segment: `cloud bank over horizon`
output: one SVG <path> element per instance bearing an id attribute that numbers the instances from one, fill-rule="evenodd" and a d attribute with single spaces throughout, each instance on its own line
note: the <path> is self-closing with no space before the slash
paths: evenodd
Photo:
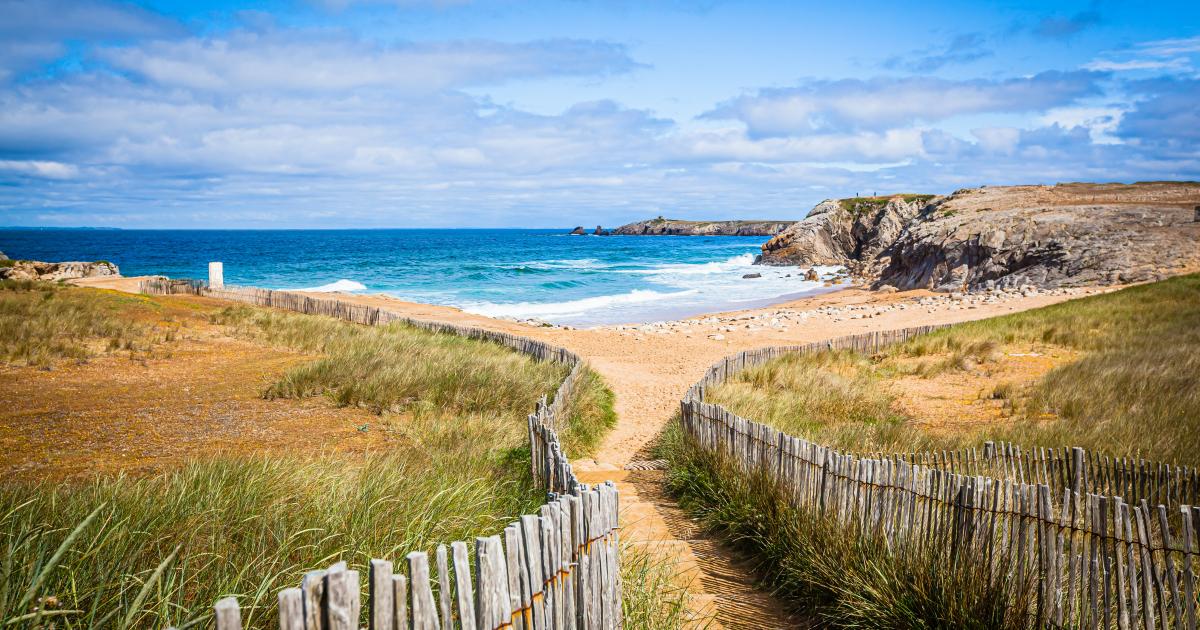
<path id="1" fill-rule="evenodd" d="M 799 13 L 788 4 L 675 3 L 651 8 L 592 2 L 517 6 L 502 2 L 299 3 L 263 13 L 212 6 L 184 11 L 173 3 L 134 5 L 102 0 L 0 1 L 0 154 L 0 225 L 155 227 L 394 227 L 610 225 L 660 213 L 684 218 L 797 217 L 821 199 L 865 192 L 947 192 L 965 185 L 1200 178 L 1200 34 L 1185 31 L 1200 13 L 1193 5 L 1162 6 L 1131 19 L 1111 4 L 1088 4 L 1046 15 L 1036 5 L 993 15 L 959 14 L 946 7 L 931 15 L 887 16 L 887 4 L 852 13 Z M 849 40 L 835 32 L 838 25 L 860 35 Z M 883 37 L 898 28 L 909 37 Z"/>

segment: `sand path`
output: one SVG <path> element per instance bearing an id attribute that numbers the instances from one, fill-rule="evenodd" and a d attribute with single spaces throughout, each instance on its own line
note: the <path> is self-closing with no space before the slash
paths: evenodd
<path id="1" fill-rule="evenodd" d="M 802 619 L 790 616 L 778 601 L 754 587 L 752 566 L 694 524 L 662 489 L 662 470 L 625 470 L 643 465 L 653 440 L 673 416 L 686 389 L 702 376 L 705 369 L 722 357 L 751 348 L 802 343 L 863 332 L 979 319 L 1065 301 L 1070 296 L 1038 295 L 964 309 L 890 311 L 865 319 L 817 319 L 784 329 L 735 330 L 722 332 L 723 339 L 712 339 L 704 334 L 623 332 L 609 329 L 576 330 L 535 326 L 470 314 L 454 308 L 407 302 L 389 296 L 338 294 L 339 299 L 386 308 L 412 317 L 478 326 L 536 338 L 574 350 L 602 375 L 616 395 L 617 427 L 608 435 L 593 459 L 573 462 L 580 479 L 585 482 L 616 481 L 622 500 L 622 539 L 657 551 L 675 563 L 676 576 L 690 589 L 693 625 L 717 628 L 772 628 L 807 625 Z M 783 307 L 806 311 L 826 306 L 869 305 L 915 300 L 932 294 L 923 290 L 884 295 L 854 288 L 760 309 L 741 311 L 737 315 L 754 315 Z M 137 278 L 101 279 L 77 281 L 81 285 L 136 292 Z"/>

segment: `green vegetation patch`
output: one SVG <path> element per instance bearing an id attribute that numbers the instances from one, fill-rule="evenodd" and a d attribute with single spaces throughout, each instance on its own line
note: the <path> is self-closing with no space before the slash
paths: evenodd
<path id="1" fill-rule="evenodd" d="M 988 440 L 1007 440 L 1027 446 L 1079 446 L 1114 456 L 1136 456 L 1200 466 L 1200 389 L 1195 386 L 1200 360 L 1200 275 L 1189 275 L 1010 315 L 961 324 L 890 348 L 873 357 L 851 352 L 783 357 L 744 372 L 708 393 L 708 401 L 724 405 L 738 414 L 818 442 L 853 451 L 906 451 L 962 447 Z M 886 381 L 898 376 L 929 376 L 949 371 L 976 370 L 1008 352 L 1025 352 L 1036 346 L 1055 346 L 1083 354 L 1076 360 L 1053 369 L 1041 379 L 1019 391 L 1009 383 L 997 383 L 990 395 L 1010 401 L 1010 418 L 960 435 L 929 435 L 895 412 Z"/>
<path id="2" fill-rule="evenodd" d="M 324 356 L 291 369 L 264 389 L 265 398 L 300 398 L 323 394 L 339 405 L 364 407 L 376 413 L 405 413 L 418 416 L 437 415 L 487 414 L 503 417 L 515 437 L 525 438 L 525 418 L 543 395 L 553 395 L 570 370 L 566 365 L 538 361 L 500 345 L 450 334 L 434 333 L 399 323 L 382 326 L 361 326 L 336 319 L 242 306 L 229 307 L 211 316 L 214 322 L 229 327 L 237 335 L 305 352 Z M 615 421 L 611 396 L 598 376 L 588 371 L 579 383 L 562 436 L 569 455 L 576 456 L 590 452 Z"/>
<path id="3" fill-rule="evenodd" d="M 858 535 L 858 525 L 842 525 L 819 510 L 789 507 L 789 502 L 765 474 L 747 476 L 721 456 L 708 453 L 685 438 L 676 423 L 671 423 L 658 448 L 658 455 L 669 460 L 668 487 L 679 499 L 682 507 L 709 529 L 722 535 L 729 543 L 754 556 L 767 588 L 808 615 L 805 626 L 855 628 L 1025 628 L 1028 622 L 1013 611 L 1023 610 L 1028 594 L 1004 579 L 989 583 L 986 572 L 952 559 L 948 539 L 891 544 L 881 536 Z"/>
<path id="4" fill-rule="evenodd" d="M 233 334 L 322 356 L 290 371 L 264 389 L 266 397 L 328 396 L 338 404 L 366 406 L 382 414 L 380 421 L 396 437 L 388 453 L 210 458 L 150 476 L 106 476 L 83 482 L 9 481 L 0 484 L 0 543 L 6 552 L 0 571 L 0 621 L 24 617 L 28 626 L 71 628 L 209 625 L 211 605 L 222 596 L 237 595 L 246 627 L 275 627 L 277 591 L 299 584 L 304 572 L 343 559 L 366 575 L 366 561 L 374 556 L 401 560 L 404 553 L 498 532 L 519 515 L 535 512 L 545 495 L 530 484 L 526 417 L 542 394 L 552 394 L 567 373 L 565 365 L 538 362 L 496 344 L 402 326 L 366 327 L 327 318 L 238 306 L 208 314 Z M 3 290 L 0 315 L 7 339 L 28 340 L 32 334 L 17 326 L 22 318 L 46 319 L 33 330 L 70 330 L 102 337 L 114 333 L 108 326 L 135 326 L 128 317 L 156 305 L 142 297 L 31 284 Z M 572 454 L 587 453 L 615 421 L 611 394 L 595 373 L 583 374 L 562 433 Z M 652 628 L 672 627 L 684 596 L 664 589 L 666 569 L 645 558 L 626 566 L 632 584 L 625 603 Z"/>
<path id="5" fill-rule="evenodd" d="M 918 194 L 907 194 L 903 194 L 868 197 L 854 197 L 838 200 L 841 208 L 856 218 L 882 210 L 892 198 L 899 197 L 906 203 L 911 203 L 915 201 L 926 202 L 934 198 L 934 195 Z"/>
<path id="6" fill-rule="evenodd" d="M 55 625 L 66 628 L 114 627 L 129 615 L 136 628 L 178 626 L 204 620 L 216 600 L 228 594 L 238 595 L 247 627 L 275 627 L 275 596 L 280 589 L 298 584 L 304 572 L 342 558 L 361 570 L 371 557 L 397 558 L 411 550 L 430 550 L 437 543 L 498 531 L 514 517 L 536 508 L 540 498 L 516 473 L 500 471 L 489 443 L 497 429 L 479 422 L 467 429 L 430 422 L 413 431 L 422 444 L 353 461 L 343 457 L 312 459 L 259 457 L 198 462 L 172 472 L 145 478 L 101 478 L 85 484 L 6 483 L 0 487 L 0 528 L 6 559 L 0 570 L 0 580 L 10 588 L 0 589 L 0 613 L 6 620 L 40 609 L 56 612 Z M 94 509 L 99 511 L 53 566 L 47 562 Z M 158 565 L 167 564 L 140 607 L 131 604 Z M 34 585 L 35 600 L 22 602 L 20 597 Z"/>
<path id="7" fill-rule="evenodd" d="M 128 351 L 132 356 L 149 350 L 157 343 L 172 337 L 172 333 L 136 321 L 137 310 L 146 310 L 145 300 L 126 301 L 109 292 L 81 290 L 47 282 L 4 280 L 0 282 L 0 360 L 10 364 L 50 367 L 57 361 L 65 359 L 83 361 L 101 354 L 118 351 Z"/>

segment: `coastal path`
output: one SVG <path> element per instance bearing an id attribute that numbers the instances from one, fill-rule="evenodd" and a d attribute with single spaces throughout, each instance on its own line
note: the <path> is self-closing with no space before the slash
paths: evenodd
<path id="1" fill-rule="evenodd" d="M 576 475 L 584 482 L 615 481 L 620 489 L 622 538 L 673 560 L 677 578 L 690 592 L 690 611 L 693 627 L 722 628 L 770 628 L 804 626 L 802 618 L 792 617 L 780 602 L 755 586 L 754 566 L 689 519 L 663 487 L 663 472 L 650 454 L 654 439 L 675 415 L 684 392 L 718 359 L 750 348 L 804 343 L 863 332 L 979 319 L 1042 306 L 1071 298 L 1063 295 L 1038 295 L 967 309 L 929 311 L 917 308 L 887 311 L 868 318 L 834 320 L 818 318 L 782 329 L 740 325 L 721 333 L 719 340 L 702 333 L 617 330 L 612 328 L 578 329 L 536 326 L 470 314 L 450 307 L 412 303 L 381 295 L 336 294 L 340 300 L 385 308 L 414 318 L 474 326 L 526 336 L 570 349 L 584 358 L 614 392 L 618 422 L 591 460 L 572 460 Z M 732 321 L 784 307 L 799 310 L 908 301 L 931 295 L 923 290 L 886 295 L 853 289 L 798 300 L 784 305 L 723 315 Z M 76 282 L 83 285 L 137 292 L 139 278 L 99 278 Z"/>

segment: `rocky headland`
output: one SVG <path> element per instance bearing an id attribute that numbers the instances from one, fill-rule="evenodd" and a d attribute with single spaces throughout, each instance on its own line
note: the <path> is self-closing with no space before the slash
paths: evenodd
<path id="1" fill-rule="evenodd" d="M 775 236 L 797 222 L 793 221 L 752 221 L 740 220 L 718 221 L 695 221 L 658 218 L 626 224 L 613 230 L 612 234 L 625 235 L 665 235 L 688 236 Z"/>
<path id="2" fill-rule="evenodd" d="M 5 258 L 0 260 L 0 280 L 33 280 L 52 281 L 104 277 L 120 277 L 120 272 L 116 265 L 107 261 L 86 262 L 78 261 L 56 262 L 46 262 L 26 260 L 9 260 Z"/>
<path id="3" fill-rule="evenodd" d="M 827 200 L 817 205 L 805 218 L 775 236 L 762 247 L 761 264 L 790 265 L 843 265 L 862 281 L 874 287 L 952 291 L 1031 286 L 1045 288 L 1124 284 L 1158 279 L 1200 267 L 1200 182 L 1148 182 L 1135 184 L 1062 184 L 1054 186 L 1018 186 L 963 189 L 947 196 L 911 195 Z"/>

